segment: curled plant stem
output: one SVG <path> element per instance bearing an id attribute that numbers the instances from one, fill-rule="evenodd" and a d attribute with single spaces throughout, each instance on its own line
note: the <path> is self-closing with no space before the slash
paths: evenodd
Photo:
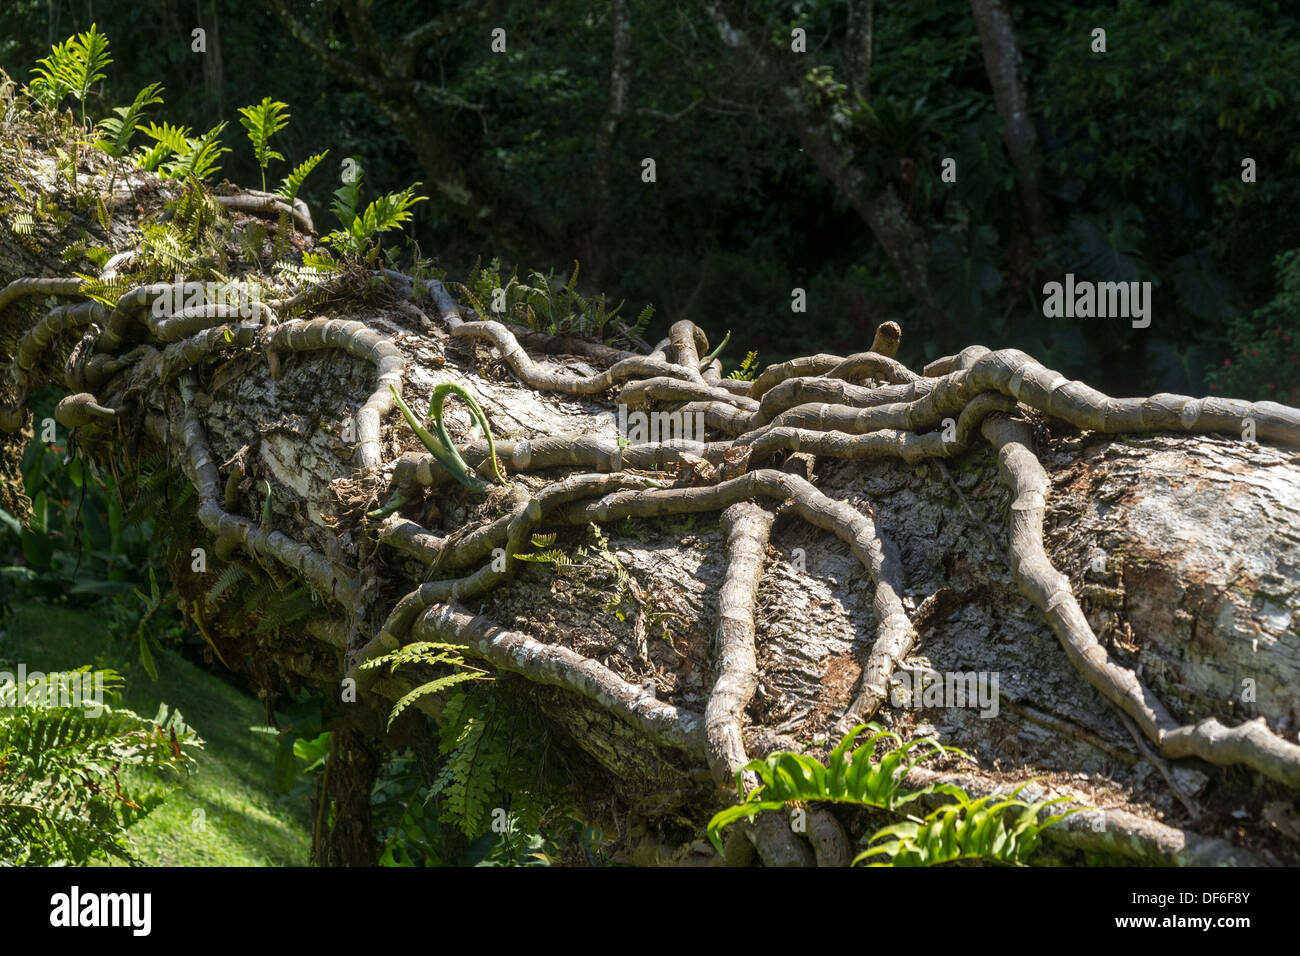
<path id="1" fill-rule="evenodd" d="M 436 437 L 420 424 L 395 387 L 390 385 L 393 397 L 408 423 L 430 453 L 458 482 L 474 491 L 481 492 L 486 490 L 487 485 L 472 473 L 452 441 L 442 416 L 442 410 L 446 395 L 453 393 L 461 397 L 469 407 L 472 415 L 484 431 L 489 447 L 489 455 L 496 480 L 503 485 L 507 483 L 501 473 L 490 428 L 484 414 L 471 394 L 463 387 L 455 383 L 442 383 L 435 388 L 431 398 L 429 413 L 437 433 Z"/>
<path id="2" fill-rule="evenodd" d="M 456 394 L 464 400 L 475 419 L 482 429 L 489 448 L 489 455 L 495 480 L 504 486 L 507 482 L 500 470 L 490 426 L 484 413 L 471 393 L 458 383 L 443 383 L 436 386 L 431 398 L 430 415 L 434 422 L 438 436 L 444 445 L 454 451 L 455 447 L 446 429 L 442 413 L 443 405 L 447 394 Z"/>
<path id="3" fill-rule="evenodd" d="M 366 516 L 370 518 L 383 518 L 395 512 L 411 500 L 409 496 L 401 492 L 395 492 L 384 504 L 377 508 L 366 513 Z"/>
<path id="4" fill-rule="evenodd" d="M 729 342 L 732 332 L 728 329 L 717 348 L 700 360 L 699 368 L 702 373 L 714 362 Z"/>

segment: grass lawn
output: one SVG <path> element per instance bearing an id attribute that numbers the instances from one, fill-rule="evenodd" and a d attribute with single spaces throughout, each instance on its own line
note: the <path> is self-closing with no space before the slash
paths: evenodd
<path id="1" fill-rule="evenodd" d="M 142 716 L 153 718 L 161 701 L 177 709 L 206 743 L 196 754 L 199 766 L 162 806 L 130 831 L 144 863 L 158 866 L 264 866 L 307 865 L 310 846 L 306 799 L 290 804 L 273 791 L 274 737 L 249 731 L 249 727 L 266 723 L 263 705 L 173 653 L 154 654 L 160 678 L 155 684 L 144 670 L 132 644 L 111 641 L 96 613 L 23 602 L 13 608 L 8 636 L 0 652 L 14 666 L 23 662 L 29 672 L 71 669 L 86 664 L 115 669 L 125 677 L 124 705 Z"/>

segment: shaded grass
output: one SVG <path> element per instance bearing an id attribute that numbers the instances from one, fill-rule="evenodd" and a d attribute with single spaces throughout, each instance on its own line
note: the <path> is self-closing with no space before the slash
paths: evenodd
<path id="1" fill-rule="evenodd" d="M 12 665 L 25 664 L 28 672 L 66 670 L 87 664 L 116 670 L 126 678 L 122 705 L 150 719 L 162 701 L 177 709 L 205 742 L 204 749 L 196 751 L 197 767 L 165 802 L 130 832 L 143 863 L 157 866 L 274 866 L 307 865 L 310 845 L 308 811 L 303 799 L 291 804 L 273 791 L 274 736 L 250 732 L 249 727 L 266 724 L 262 705 L 173 652 L 154 653 L 160 680 L 155 684 L 141 666 L 132 644 L 109 638 L 103 616 L 90 609 L 85 611 L 24 602 L 15 605 L 9 618 L 9 633 L 0 652 Z"/>

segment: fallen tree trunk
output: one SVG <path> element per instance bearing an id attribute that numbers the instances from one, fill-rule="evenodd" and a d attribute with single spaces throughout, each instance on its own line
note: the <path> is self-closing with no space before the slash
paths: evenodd
<path id="1" fill-rule="evenodd" d="M 926 780 L 960 779 L 971 793 L 1006 791 L 1030 778 L 1097 809 L 1046 831 L 1060 858 L 1182 863 L 1298 863 L 1300 846 L 1288 806 L 1300 784 L 1300 411 L 1275 404 L 1167 396 L 1116 401 L 1044 368 L 1022 353 L 973 347 L 916 372 L 894 360 L 899 329 L 886 325 L 868 351 L 850 357 L 814 356 L 768 369 L 755 383 L 722 380 L 703 331 L 685 321 L 649 356 L 479 322 L 441 282 L 352 267 L 315 290 L 288 287 L 266 273 L 270 257 L 239 251 L 251 215 L 279 215 L 281 231 L 299 217 L 260 201 L 212 208 L 195 257 L 270 292 L 246 314 L 212 303 L 179 306 L 175 281 L 83 282 L 58 255 L 77 231 L 115 253 L 141 252 L 140 224 L 203 198 L 96 154 L 72 183 L 15 127 L 0 158 L 13 190 L 62 211 L 26 235 L 0 235 L 0 347 L 4 351 L 5 503 L 20 511 L 16 458 L 31 430 L 24 402 L 42 384 L 69 390 L 57 418 L 89 460 L 142 481 L 152 461 L 189 495 L 167 516 L 174 596 L 226 661 L 251 660 L 250 677 L 269 693 L 307 686 L 324 695 L 345 750 L 322 799 L 348 816 L 317 833 L 316 860 L 365 863 L 376 854 L 364 794 L 378 765 L 371 745 L 434 747 L 414 723 L 443 717 L 444 698 L 425 695 L 388 730 L 388 712 L 430 672 L 361 666 L 419 640 L 456 645 L 547 743 L 547 766 L 529 766 L 538 793 L 603 830 L 630 861 L 719 862 L 701 838 L 710 815 L 736 800 L 735 775 L 746 760 L 783 747 L 823 755 L 854 723 L 874 719 L 904 735 L 928 734 L 973 756 L 927 765 Z M 794 834 L 777 815 L 761 815 L 744 834 L 765 863 L 846 862 L 870 819 L 840 806 Z M 446 382 L 473 393 L 495 437 L 494 453 L 461 403 L 445 410 L 446 429 L 475 473 L 456 483 L 395 412 L 392 385 L 418 413 Z M 686 440 L 627 444 L 618 424 L 666 407 L 705 429 Z M 274 589 L 268 606 L 236 610 L 216 593 L 240 578 Z M 312 613 L 258 635 L 248 623 L 294 597 L 312 600 Z M 112 220 L 97 224 L 86 200 L 110 168 L 136 202 L 104 197 Z M 732 843 L 728 861 L 754 858 Z"/>

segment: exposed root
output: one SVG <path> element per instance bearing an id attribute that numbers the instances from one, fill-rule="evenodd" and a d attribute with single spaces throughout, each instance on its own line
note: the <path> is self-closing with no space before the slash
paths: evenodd
<path id="1" fill-rule="evenodd" d="M 229 464 L 225 481 L 209 449 L 195 396 L 195 369 L 222 350 L 259 349 L 271 357 L 284 352 L 338 348 L 375 365 L 377 385 L 357 414 L 353 462 L 360 471 L 385 465 L 380 426 L 402 384 L 406 361 L 395 343 L 360 321 L 277 319 L 309 294 L 254 305 L 254 317 L 228 305 L 204 305 L 156 315 L 154 305 L 179 287 L 162 282 L 131 289 L 111 309 L 94 302 L 56 306 L 19 340 L 9 374 L 19 401 L 0 411 L 0 426 L 22 426 L 22 402 L 40 375 L 57 336 L 68 329 L 85 331 L 66 370 L 78 393 L 62 401 L 56 416 L 66 427 L 96 429 L 117 423 L 131 406 L 110 409 L 96 399 L 117 376 L 128 373 L 131 389 L 160 384 L 173 419 L 143 416 L 159 438 L 180 440 L 199 501 L 198 516 L 224 554 L 236 547 L 274 559 L 353 615 L 353 634 L 340 627 L 321 639 L 336 649 L 348 645 L 350 674 L 362 662 L 411 640 L 450 640 L 491 665 L 576 692 L 660 743 L 707 760 L 717 783 L 728 786 L 746 761 L 742 721 L 756 684 L 754 604 L 773 518 L 758 500 L 770 501 L 843 540 L 871 577 L 877 631 L 842 728 L 870 719 L 883 704 L 892 672 L 917 643 L 917 629 L 904 610 L 902 557 L 868 514 L 820 492 L 809 479 L 765 466 L 787 454 L 845 459 L 896 457 L 908 463 L 959 456 L 982 435 L 998 450 L 999 474 L 1011 490 L 1009 563 L 1018 588 L 1046 617 L 1072 664 L 1168 758 L 1194 756 L 1215 764 L 1242 764 L 1300 790 L 1300 748 L 1271 732 L 1262 719 L 1227 728 L 1214 717 L 1183 727 L 1132 672 L 1112 662 L 1088 624 L 1067 578 L 1050 564 L 1042 538 L 1049 478 L 1033 452 L 1029 426 L 1011 417 L 1022 405 L 1084 429 L 1100 432 L 1222 433 L 1300 446 L 1300 410 L 1273 403 L 1165 395 L 1117 400 L 1047 369 L 1022 352 L 974 346 L 929 364 L 919 376 L 895 360 L 900 334 L 894 322 L 881 325 L 870 350 L 850 356 L 815 355 L 769 367 L 753 382 L 726 380 L 703 332 L 692 321 L 679 321 L 648 355 L 508 327 L 497 321 L 468 321 L 441 281 L 424 286 L 451 337 L 494 347 L 518 379 L 533 389 L 593 397 L 621 387 L 618 400 L 632 408 L 683 402 L 682 414 L 701 413 L 707 429 L 725 438 L 629 445 L 613 437 L 555 435 L 498 443 L 501 458 L 515 474 L 577 467 L 597 472 L 562 475 L 526 497 L 520 481 L 488 502 L 508 507 L 500 516 L 443 537 L 398 514 L 375 513 L 375 538 L 443 574 L 398 599 L 377 634 L 360 625 L 365 562 L 353 572 L 308 545 L 235 513 L 243 465 Z M 494 626 L 454 606 L 511 580 L 529 536 L 541 528 L 722 510 L 730 559 L 719 595 L 718 676 L 703 716 L 670 705 L 573 651 Z M 1149 862 L 1242 863 L 1256 859 L 1228 845 L 1114 811 L 1098 811 L 1095 820 L 1078 813 L 1046 831 L 1047 839 Z M 847 863 L 849 841 L 833 815 L 809 807 L 807 841 L 796 838 L 779 814 L 763 814 L 745 832 L 762 859 L 772 864 Z M 428 455 L 406 454 L 393 467 L 394 509 L 448 479 Z M 310 213 L 267 194 L 215 197 L 226 208 L 293 217 L 298 228 L 311 231 Z M 24 296 L 78 295 L 81 279 L 19 279 L 0 290 L 0 310 Z M 541 365 L 524 346 L 543 352 L 570 351 L 609 367 L 584 376 Z M 471 468 L 489 462 L 489 445 L 481 440 L 458 450 Z M 681 487 L 624 469 L 677 469 Z M 385 271 L 400 292 L 413 295 L 417 280 Z M 371 677 L 362 684 L 381 691 L 400 684 Z"/>
<path id="2" fill-rule="evenodd" d="M 314 235 L 315 231 L 309 208 L 303 200 L 297 199 L 291 204 L 275 194 L 250 190 L 237 194 L 224 196 L 220 195 L 212 196 L 213 201 L 229 210 L 268 216 L 278 219 L 281 213 L 286 213 L 291 217 L 297 229 L 305 233 Z"/>
<path id="3" fill-rule="evenodd" d="M 742 716 L 757 687 L 759 677 L 755 648 L 754 604 L 774 516 L 770 511 L 748 502 L 732 505 L 723 512 L 722 521 L 727 537 L 728 564 L 726 574 L 718 595 L 718 625 L 715 648 L 717 675 L 705 712 L 710 769 L 721 787 L 734 787 L 736 772 L 747 763 L 742 737 Z"/>

